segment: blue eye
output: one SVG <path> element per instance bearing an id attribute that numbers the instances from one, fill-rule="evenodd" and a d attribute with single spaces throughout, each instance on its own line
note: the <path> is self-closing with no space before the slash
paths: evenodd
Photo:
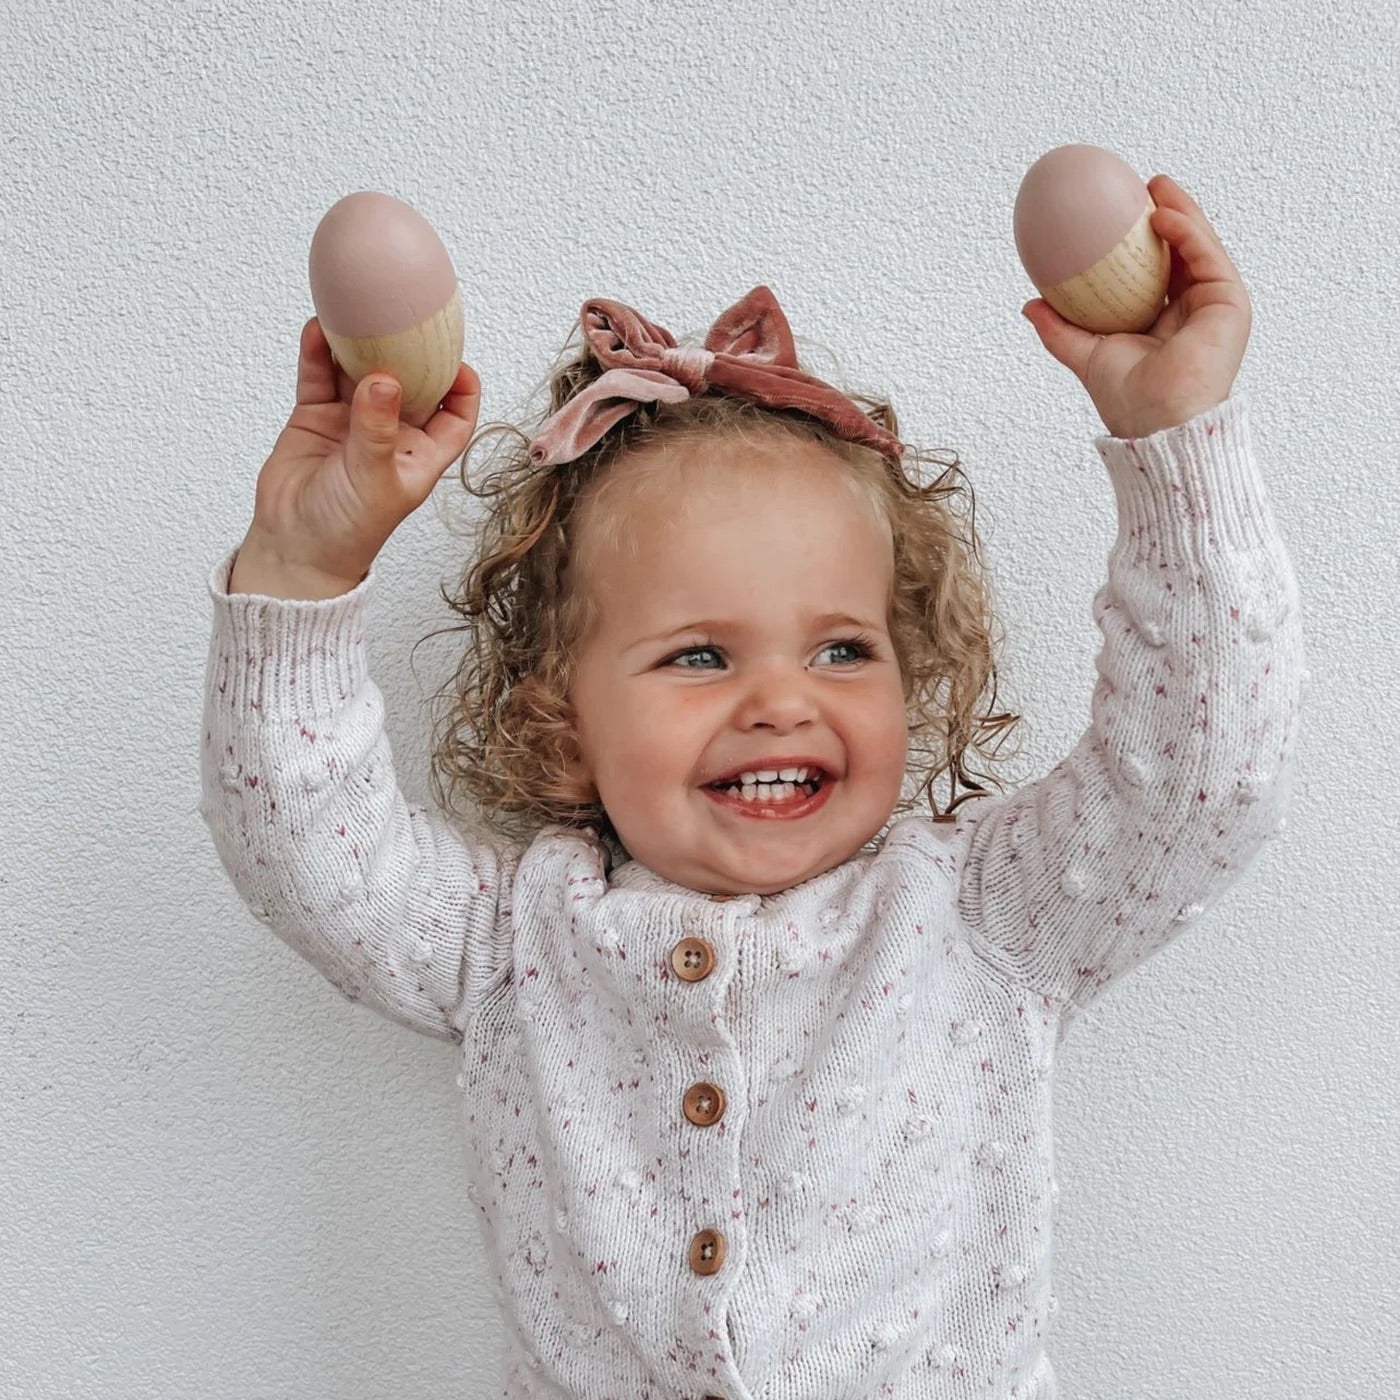
<path id="1" fill-rule="evenodd" d="M 846 664 L 868 658 L 872 654 L 869 645 L 862 639 L 850 639 L 831 643 L 822 649 L 822 653 L 843 650 L 851 654 L 843 659 Z"/>
<path id="2" fill-rule="evenodd" d="M 712 647 L 699 647 L 678 653 L 669 659 L 667 664 L 680 665 L 686 669 L 708 669 L 703 667 L 698 667 L 685 664 L 685 658 L 704 655 L 718 657 L 718 650 Z"/>
<path id="3" fill-rule="evenodd" d="M 874 656 L 873 644 L 868 638 L 858 637 L 835 641 L 827 644 L 817 653 L 819 657 L 833 652 L 840 653 L 833 664 L 840 665 L 850 665 Z M 665 664 L 686 669 L 704 670 L 718 668 L 690 662 L 689 658 L 710 656 L 722 665 L 720 649 L 713 646 L 702 646 L 685 650 L 668 658 Z"/>

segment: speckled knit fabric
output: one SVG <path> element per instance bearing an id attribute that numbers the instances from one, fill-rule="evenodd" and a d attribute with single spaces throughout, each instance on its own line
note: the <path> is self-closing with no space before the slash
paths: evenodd
<path id="1" fill-rule="evenodd" d="M 460 834 L 435 811 L 407 806 L 396 786 L 379 689 L 368 679 L 362 638 L 371 578 L 342 599 L 299 604 L 224 593 L 232 555 L 213 570 L 214 621 L 203 738 L 204 813 L 224 864 L 249 908 L 347 994 L 418 1031 L 458 1042 L 471 1194 L 507 1319 L 506 1394 L 514 1400 L 656 1400 L 713 1395 L 735 1400 L 954 1400 L 972 1396 L 1048 1400 L 1057 1392 L 1046 1348 L 1052 1317 L 1052 1079 L 1058 1047 L 1076 1012 L 1194 922 L 1235 880 L 1281 823 L 1297 726 L 1302 649 L 1296 585 L 1254 462 L 1245 404 L 1238 396 L 1187 424 L 1135 442 L 1099 437 L 1121 524 L 1093 614 L 1103 636 L 1090 726 L 1065 761 L 1018 793 L 969 802 L 954 823 L 901 819 L 879 847 L 782 894 L 715 900 L 669 883 L 632 861 L 610 871 L 591 835 L 550 828 L 522 851 Z"/>

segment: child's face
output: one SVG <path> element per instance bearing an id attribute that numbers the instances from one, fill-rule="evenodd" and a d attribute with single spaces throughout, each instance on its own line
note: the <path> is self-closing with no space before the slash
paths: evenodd
<path id="1" fill-rule="evenodd" d="M 647 486 L 627 507 L 623 528 L 634 549 L 608 549 L 598 540 L 585 576 L 602 618 L 585 641 L 570 689 L 583 763 L 620 838 L 633 857 L 667 880 L 710 893 L 773 893 L 815 876 L 853 855 L 884 826 L 898 799 L 907 756 L 907 724 L 901 676 L 887 627 L 894 553 L 888 525 L 849 484 L 846 465 L 820 445 L 775 438 L 771 446 L 731 441 L 687 447 L 684 473 L 656 455 L 637 463 Z M 804 766 L 825 770 L 817 794 L 765 802 L 711 789 L 717 777 Z M 848 643 L 856 636 L 869 639 L 869 656 Z"/>

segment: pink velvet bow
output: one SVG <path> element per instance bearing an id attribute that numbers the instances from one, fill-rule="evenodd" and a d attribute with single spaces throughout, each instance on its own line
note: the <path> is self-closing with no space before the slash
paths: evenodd
<path id="1" fill-rule="evenodd" d="M 768 287 L 757 286 L 719 318 L 708 333 L 703 348 L 679 347 L 670 332 L 644 319 L 628 305 L 598 298 L 584 303 L 580 318 L 587 344 L 606 372 L 582 389 L 541 425 L 530 445 L 531 459 L 540 466 L 574 461 L 601 439 L 610 428 L 645 402 L 678 402 L 711 389 L 732 394 L 766 407 L 799 410 L 826 424 L 839 437 L 897 457 L 905 450 L 898 438 L 873 420 L 837 389 L 799 370 L 790 326 Z"/>

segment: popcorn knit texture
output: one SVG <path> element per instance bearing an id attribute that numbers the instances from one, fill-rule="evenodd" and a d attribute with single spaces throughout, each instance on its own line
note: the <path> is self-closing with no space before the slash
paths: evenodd
<path id="1" fill-rule="evenodd" d="M 592 835 L 549 827 L 523 848 L 459 831 L 433 809 L 409 806 L 397 788 L 380 693 L 366 672 L 363 617 L 375 575 L 341 598 L 305 604 L 225 593 L 232 554 L 209 577 L 214 610 L 202 747 L 203 813 L 229 876 L 252 912 L 352 999 L 423 1033 L 456 1041 L 472 1199 L 506 1318 L 505 1393 L 511 1399 L 726 1400 L 1053 1400 L 1051 1260 L 1055 1197 L 1051 1113 L 1055 1055 L 1077 1013 L 1211 908 L 1282 825 L 1298 725 L 1303 657 L 1297 587 L 1254 458 L 1245 401 L 1237 396 L 1186 424 L 1137 441 L 1096 439 L 1116 497 L 1120 528 L 1093 611 L 1103 639 L 1087 732 L 1050 774 L 1012 794 L 969 801 L 947 825 L 914 816 L 896 822 L 878 847 L 781 894 L 714 899 L 667 882 L 633 860 L 610 872 Z"/>

